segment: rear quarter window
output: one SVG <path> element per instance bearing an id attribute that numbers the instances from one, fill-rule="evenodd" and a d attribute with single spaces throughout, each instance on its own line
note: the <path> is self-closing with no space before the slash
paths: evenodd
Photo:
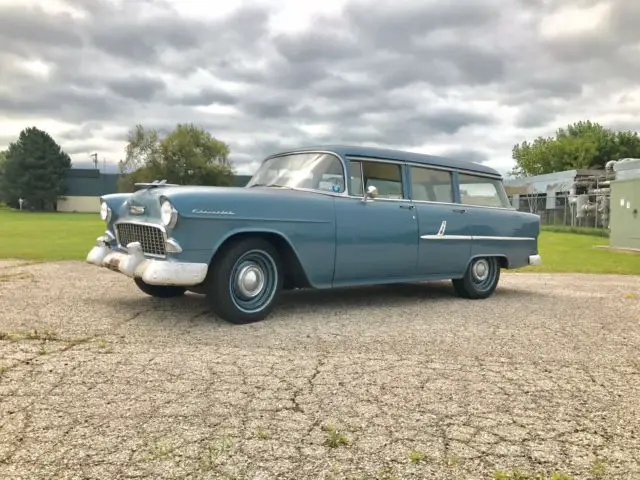
<path id="1" fill-rule="evenodd" d="M 502 180 L 467 174 L 458 174 L 459 181 L 460 201 L 462 204 L 507 208 L 511 207 L 502 182 Z"/>

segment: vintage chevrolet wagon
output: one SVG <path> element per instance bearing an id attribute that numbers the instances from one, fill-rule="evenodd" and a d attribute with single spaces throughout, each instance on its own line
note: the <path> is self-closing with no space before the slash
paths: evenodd
<path id="1" fill-rule="evenodd" d="M 324 289 L 349 286 L 415 282 L 451 279 L 456 294 L 469 300 L 491 297 L 499 281 L 501 268 L 510 269 L 542 263 L 538 253 L 539 216 L 514 210 L 510 205 L 498 171 L 472 162 L 394 150 L 343 146 L 330 146 L 281 152 L 266 158 L 245 187 L 178 186 L 159 183 L 141 184 L 136 192 L 101 196 L 101 215 L 107 230 L 87 256 L 87 262 L 129 275 L 142 292 L 155 297 L 176 297 L 188 291 L 206 295 L 213 313 L 232 323 L 247 323 L 265 319 L 275 306 L 282 290 L 302 288 Z"/>

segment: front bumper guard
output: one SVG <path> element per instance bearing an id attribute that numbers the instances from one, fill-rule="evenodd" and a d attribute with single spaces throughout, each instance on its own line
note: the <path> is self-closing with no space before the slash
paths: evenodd
<path id="1" fill-rule="evenodd" d="M 98 237 L 97 243 L 87 255 L 86 262 L 101 267 L 107 268 L 133 278 L 141 278 L 146 284 L 169 286 L 175 285 L 182 286 L 194 286 L 202 283 L 207 275 L 208 267 L 207 263 L 190 263 L 151 259 L 145 257 L 139 242 L 131 242 L 125 247 L 126 253 L 112 250 L 107 243 L 110 239 L 105 237 Z"/>

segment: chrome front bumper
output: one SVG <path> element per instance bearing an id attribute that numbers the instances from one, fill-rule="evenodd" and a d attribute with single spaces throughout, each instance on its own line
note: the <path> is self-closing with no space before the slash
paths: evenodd
<path id="1" fill-rule="evenodd" d="M 115 251 L 106 244 L 103 237 L 99 237 L 96 245 L 88 254 L 86 259 L 87 263 L 106 268 L 126 275 L 132 278 L 137 277 L 141 278 L 145 283 L 153 285 L 166 285 L 193 286 L 202 283 L 207 275 L 208 265 L 204 263 L 194 263 L 174 262 L 145 258 L 139 241 L 131 243 L 126 246 L 127 253 Z"/>
<path id="2" fill-rule="evenodd" d="M 529 265 L 533 266 L 542 265 L 542 260 L 540 255 L 530 255 L 528 259 L 528 261 Z"/>

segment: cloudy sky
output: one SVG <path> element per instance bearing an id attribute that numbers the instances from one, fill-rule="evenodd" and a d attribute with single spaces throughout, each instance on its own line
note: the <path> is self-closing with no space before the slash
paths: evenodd
<path id="1" fill-rule="evenodd" d="M 552 134 L 559 125 L 590 118 L 613 128 L 640 130 L 640 2 L 636 0 L 327 0 L 306 3 L 300 0 L 211 1 L 203 0 L 0 0 L 0 149 L 12 142 L 26 125 L 47 129 L 80 166 L 94 152 L 110 163 L 123 158 L 126 132 L 136 123 L 167 130 L 181 121 L 199 124 L 230 145 L 237 172 L 250 174 L 263 157 L 284 148 L 310 144 L 343 143 L 388 146 L 485 162 L 505 173 L 512 167 L 511 147 L 524 140 Z"/>

